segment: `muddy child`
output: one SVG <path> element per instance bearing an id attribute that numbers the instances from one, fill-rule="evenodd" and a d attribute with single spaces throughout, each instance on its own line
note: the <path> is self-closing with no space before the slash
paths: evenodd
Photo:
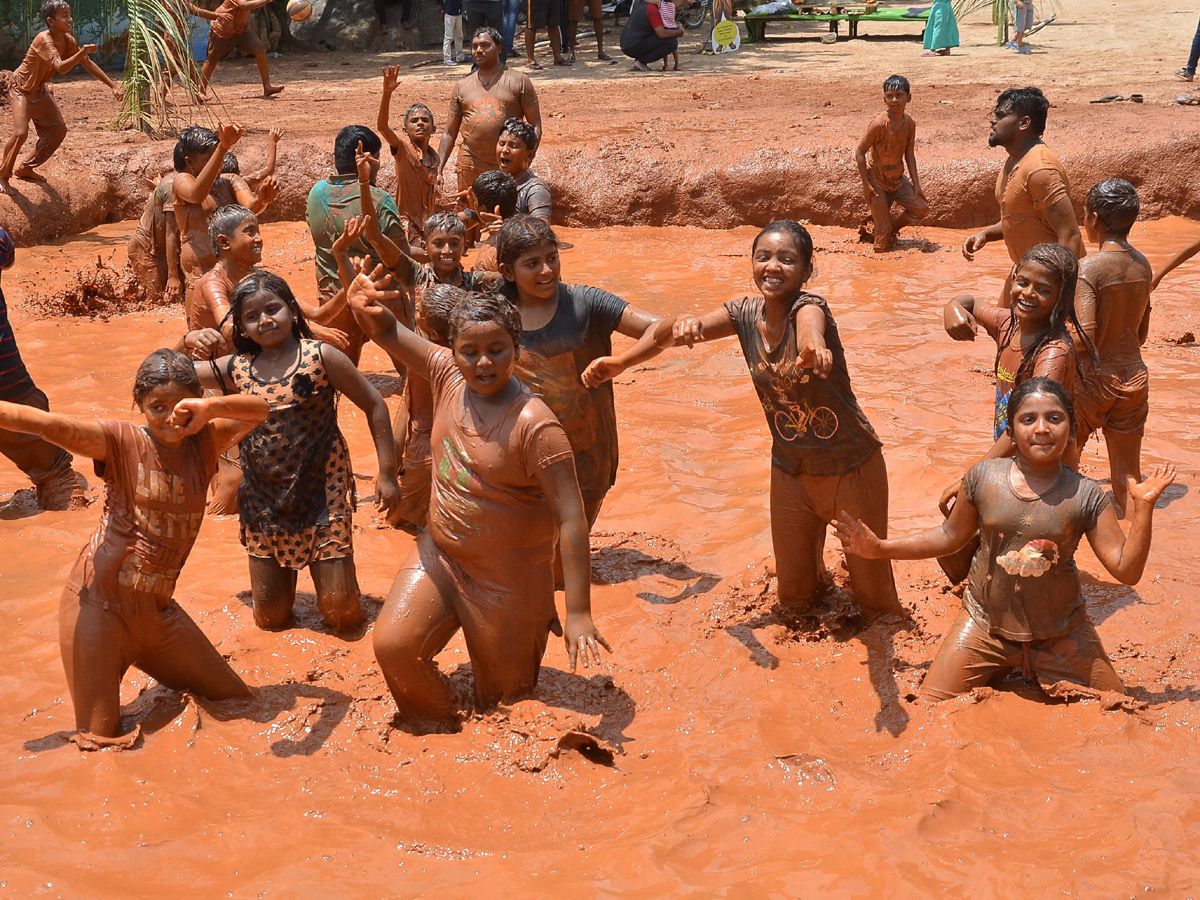
<path id="1" fill-rule="evenodd" d="M 255 59 L 261 79 L 264 97 L 271 97 L 281 92 L 285 88 L 271 84 L 267 51 L 256 31 L 250 26 L 250 15 L 255 10 L 266 6 L 273 0 L 224 0 L 216 10 L 211 26 L 206 58 L 201 73 L 201 94 L 207 94 L 211 77 L 219 63 L 237 48 L 252 55 Z"/>
<path id="2" fill-rule="evenodd" d="M 199 278 L 216 264 L 217 259 L 208 230 L 209 218 L 219 204 L 212 194 L 226 155 L 242 136 L 242 129 L 235 125 L 221 125 L 218 132 L 199 126 L 185 127 L 180 135 L 185 167 L 176 176 L 173 183 L 176 221 L 180 240 L 180 263 L 185 282 L 185 296 L 190 297 Z"/>
<path id="3" fill-rule="evenodd" d="M 505 172 L 497 170 L 483 173 L 475 179 L 468 197 L 468 209 L 464 212 L 473 214 L 471 224 L 467 224 L 469 240 L 471 236 L 471 225 L 474 224 L 474 236 L 479 245 L 473 268 L 477 271 L 484 271 L 499 274 L 496 241 L 498 231 L 505 221 L 516 215 L 517 189 L 515 180 Z M 498 290 L 502 283 L 493 286 Z"/>
<path id="4" fill-rule="evenodd" d="M 1095 431 L 1103 431 L 1109 460 L 1114 505 L 1121 516 L 1126 510 L 1126 475 L 1141 482 L 1140 449 L 1148 412 L 1148 373 L 1140 351 L 1149 330 L 1151 268 L 1145 257 L 1128 242 L 1128 234 L 1140 211 L 1140 199 L 1133 185 L 1121 179 L 1109 179 L 1094 186 L 1088 195 L 1085 208 L 1085 232 L 1099 251 L 1081 260 L 1075 305 L 1080 326 L 1097 353 L 1094 365 L 1090 356 L 1082 356 L 1083 378 L 1075 397 L 1080 427 L 1076 438 L 1080 450 Z"/>
<path id="5" fill-rule="evenodd" d="M 1159 468 L 1141 484 L 1129 475 L 1126 489 L 1133 506 L 1128 537 L 1100 485 L 1065 466 L 1063 459 L 1076 428 L 1073 404 L 1062 384 L 1040 376 L 1023 382 L 1010 394 L 1006 424 L 1016 454 L 1011 458 L 987 459 L 974 466 L 964 478 L 952 512 L 941 526 L 901 538 L 883 540 L 851 513 L 839 512 L 836 528 L 847 554 L 872 559 L 925 559 L 950 554 L 965 546 L 978 530 L 979 538 L 963 599 L 963 609 L 942 641 L 922 686 L 922 695 L 938 701 L 957 696 L 1018 668 L 1053 695 L 1070 694 L 1072 684 L 1117 694 L 1125 692 L 1085 608 L 1074 552 L 1084 534 L 1102 566 L 1123 584 L 1135 585 L 1142 576 L 1149 552 L 1154 505 L 1175 476 L 1174 467 Z"/>
<path id="6" fill-rule="evenodd" d="M 415 248 L 424 248 L 423 230 L 426 218 L 435 211 L 439 171 L 438 156 L 429 143 L 435 129 L 433 114 L 425 104 L 413 103 L 404 113 L 402 134 L 397 134 L 391 127 L 389 121 L 391 98 L 399 83 L 400 66 L 388 66 L 383 69 L 383 88 L 376 127 L 389 147 L 396 165 L 396 202 L 408 241 Z"/>
<path id="7" fill-rule="evenodd" d="M 179 234 L 175 216 L 173 183 L 176 175 L 187 168 L 181 143 L 177 141 L 173 153 L 173 170 L 161 176 L 147 199 L 141 219 L 127 246 L 127 257 L 130 268 L 141 285 L 153 297 L 163 296 L 167 302 L 176 302 L 183 298 L 183 278 L 180 265 Z"/>
<path id="8" fill-rule="evenodd" d="M 517 186 L 516 213 L 534 216 L 550 223 L 552 216 L 552 195 L 549 187 L 543 179 L 533 173 L 530 167 L 537 152 L 539 141 L 537 133 L 528 123 L 520 119 L 510 118 L 503 124 L 498 141 L 496 153 L 500 170 L 512 176 Z"/>
<path id="9" fill-rule="evenodd" d="M 312 333 L 288 284 L 273 273 L 253 272 L 235 288 L 230 303 L 235 355 L 195 364 L 205 388 L 262 397 L 270 404 L 270 416 L 239 443 L 242 482 L 238 492 L 241 543 L 247 549 L 256 625 L 263 628 L 282 628 L 292 619 L 298 571 L 309 567 L 316 589 L 318 607 L 328 627 L 343 633 L 360 625 L 363 617 L 354 565 L 352 535 L 355 488 L 347 447 L 337 424 L 337 398 L 342 392 L 367 415 L 379 463 L 375 501 L 389 513 L 398 499 L 396 452 L 385 402 L 344 353 L 312 338 Z"/>
<path id="10" fill-rule="evenodd" d="M 914 151 L 916 128 L 914 120 L 905 111 L 911 99 L 911 89 L 907 79 L 899 75 L 893 75 L 884 81 L 883 90 L 887 110 L 872 121 L 856 150 L 856 162 L 874 225 L 874 250 L 879 253 L 891 249 L 898 232 L 912 221 L 925 218 L 928 214 L 928 203 L 921 188 Z M 897 203 L 901 208 L 900 214 L 892 219 L 891 207 Z"/>
<path id="11" fill-rule="evenodd" d="M 65 139 L 67 127 L 48 84 L 54 76 L 65 74 L 77 65 L 82 65 L 90 74 L 109 88 L 118 100 L 123 96 L 121 87 L 113 82 L 89 56 L 98 50 L 95 44 L 79 46 L 71 32 L 73 24 L 71 8 L 64 0 L 43 0 L 39 14 L 48 27 L 34 38 L 21 64 L 13 74 L 9 96 L 13 119 L 13 129 L 0 160 L 0 194 L 11 191 L 9 181 L 13 176 L 32 181 L 46 180 L 35 170 L 49 159 Z M 17 166 L 17 157 L 28 135 L 30 122 L 36 127 L 38 139 L 33 154 Z"/>
<path id="12" fill-rule="evenodd" d="M 140 427 L 113 420 L 95 421 L 47 413 L 30 407 L 0 402 L 0 426 L 38 436 L 73 453 L 93 459 L 97 474 L 105 480 L 107 493 L 99 529 L 77 559 L 61 603 L 59 642 L 78 729 L 103 738 L 117 737 L 121 728 L 119 688 L 123 675 L 132 664 L 171 689 L 191 691 L 213 701 L 249 697 L 251 691 L 174 599 L 174 587 L 203 521 L 206 492 L 221 452 L 242 438 L 268 414 L 267 402 L 252 396 L 203 398 L 191 361 L 172 350 L 157 350 L 143 362 L 134 381 L 133 398 L 146 420 Z"/>
<path id="13" fill-rule="evenodd" d="M 452 350 L 435 345 L 400 325 L 378 300 L 384 283 L 359 275 L 348 298 L 366 333 L 394 358 L 430 382 L 433 397 L 432 470 L 434 474 L 428 527 L 397 577 L 373 631 L 375 655 L 404 721 L 430 720 L 453 725 L 460 708 L 454 688 L 433 661 L 458 629 L 463 630 L 472 664 L 476 707 L 483 709 L 530 694 L 536 686 L 550 631 L 564 635 L 572 670 L 581 656 L 585 666 L 599 660 L 599 647 L 610 648 L 593 623 L 590 606 L 590 558 L 587 523 L 568 438 L 551 410 L 514 376 L 523 333 L 519 314 L 506 299 L 494 294 L 467 294 L 451 313 L 449 335 Z M 557 535 L 561 543 L 566 590 L 566 622 L 558 626 L 551 565 Z"/>

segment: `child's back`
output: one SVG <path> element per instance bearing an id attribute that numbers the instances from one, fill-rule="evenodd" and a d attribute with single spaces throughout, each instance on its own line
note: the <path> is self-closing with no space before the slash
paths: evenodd
<path id="1" fill-rule="evenodd" d="M 1100 373 L 1141 365 L 1141 330 L 1150 302 L 1151 266 L 1141 252 L 1130 246 L 1109 248 L 1088 256 L 1080 262 L 1076 304 L 1082 326 L 1096 344 Z"/>

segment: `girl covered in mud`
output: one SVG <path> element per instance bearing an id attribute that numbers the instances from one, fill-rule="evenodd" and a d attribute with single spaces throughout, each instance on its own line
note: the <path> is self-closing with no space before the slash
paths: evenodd
<path id="1" fill-rule="evenodd" d="M 554 413 L 565 429 L 575 454 L 575 466 L 590 529 L 595 522 L 607 492 L 615 482 L 618 466 L 618 441 L 612 376 L 621 370 L 660 352 L 654 341 L 659 318 L 599 288 L 562 283 L 558 239 L 545 220 L 529 216 L 517 216 L 503 223 L 497 236 L 498 269 L 505 280 L 503 293 L 518 306 L 522 327 L 522 351 L 517 364 L 517 375 Z M 612 335 L 615 331 L 638 340 L 618 357 L 612 357 Z"/>
<path id="2" fill-rule="evenodd" d="M 90 457 L 108 489 L 100 525 L 74 565 L 60 607 L 60 649 L 75 710 L 76 728 L 102 738 L 117 738 L 121 727 L 119 689 L 124 672 L 133 664 L 169 688 L 191 691 L 213 701 L 247 697 L 251 692 L 173 597 L 175 585 L 203 521 L 207 489 L 221 452 L 241 439 L 268 415 L 267 402 L 252 396 L 201 398 L 201 386 L 189 359 L 165 348 L 152 354 L 138 368 L 132 398 L 146 419 L 141 427 L 113 420 L 95 421 L 48 413 L 31 407 L 0 402 L 0 427 L 41 437 L 77 455 Z"/>
<path id="3" fill-rule="evenodd" d="M 920 533 L 891 540 L 882 539 L 850 512 L 840 512 L 835 527 L 847 553 L 871 559 L 924 559 L 948 554 L 963 548 L 978 529 L 981 541 L 972 562 L 963 608 L 941 644 L 921 690 L 930 699 L 946 699 L 968 691 L 1018 667 L 1056 695 L 1065 692 L 1060 682 L 1120 693 L 1125 692 L 1086 613 L 1074 553 L 1084 534 L 1106 570 L 1126 586 L 1139 582 L 1149 554 L 1154 505 L 1175 476 L 1174 466 L 1159 467 L 1143 483 L 1128 477 L 1128 494 L 1132 503 L 1129 535 L 1122 531 L 1115 510 L 1098 484 L 1067 467 L 1064 458 L 1076 428 L 1075 409 L 1066 388 L 1048 377 L 1034 377 L 1015 387 L 1008 400 L 1006 431 L 1015 448 L 1015 458 L 985 458 L 966 474 L 950 515 L 943 524 Z"/>
<path id="4" fill-rule="evenodd" d="M 593 624 L 590 608 L 590 557 L 587 522 L 568 437 L 548 406 L 515 377 L 523 337 L 519 313 L 505 298 L 495 294 L 468 293 L 451 311 L 448 349 L 426 340 L 399 323 L 384 304 L 398 293 L 386 290 L 382 266 L 369 277 L 360 271 L 349 291 L 349 302 L 363 330 L 391 356 L 431 383 L 433 393 L 432 490 L 427 529 L 397 577 L 373 630 L 375 654 L 403 719 L 453 724 L 458 708 L 455 691 L 432 661 L 459 629 L 463 630 L 473 669 L 475 702 L 480 709 L 530 693 L 536 685 L 549 631 L 564 635 L 572 671 L 581 655 L 585 666 L 599 661 L 599 647 L 612 650 Z M 558 626 L 551 563 L 557 534 L 561 542 L 566 586 L 566 626 Z"/>
<path id="5" fill-rule="evenodd" d="M 836 323 L 825 299 L 803 290 L 813 271 L 813 244 L 807 229 L 792 220 L 771 222 L 755 239 L 752 246 L 752 274 L 761 296 L 740 298 L 702 316 L 680 316 L 669 335 L 659 329 L 659 342 L 686 346 L 737 335 L 772 435 L 771 526 L 780 604 L 796 609 L 808 607 L 825 574 L 822 555 L 827 526 L 837 510 L 849 509 L 876 528 L 887 530 L 888 480 L 880 442 L 854 395 Z M 871 615 L 901 611 L 890 562 L 848 554 L 846 562 L 853 594 Z"/>
<path id="6" fill-rule="evenodd" d="M 344 353 L 314 339 L 289 285 L 276 274 L 258 271 L 241 280 L 229 301 L 236 354 L 194 364 L 204 387 L 262 397 L 270 404 L 270 416 L 240 442 L 240 457 L 243 475 L 238 494 L 241 541 L 248 552 L 255 621 L 262 628 L 281 628 L 289 622 L 294 605 L 298 570 L 307 566 L 311 570 L 321 614 L 332 630 L 343 632 L 359 626 L 363 618 L 353 556 L 352 536 L 355 489 L 347 446 L 337 424 L 337 396 L 343 393 L 367 415 L 379 462 L 375 501 L 387 513 L 398 501 L 396 447 L 385 402 Z"/>

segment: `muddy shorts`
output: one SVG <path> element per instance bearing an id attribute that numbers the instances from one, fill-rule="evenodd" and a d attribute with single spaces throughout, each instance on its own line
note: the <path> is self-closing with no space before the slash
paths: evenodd
<path id="1" fill-rule="evenodd" d="M 1049 639 L 1021 642 L 990 634 L 963 609 L 953 623 L 940 646 L 922 686 L 922 694 L 930 699 L 945 700 L 985 685 L 994 678 L 1019 668 L 1028 676 L 1033 676 L 1044 689 L 1060 682 L 1067 682 L 1109 692 L 1124 693 L 1124 688 L 1104 650 L 1095 628 L 1085 616 L 1065 635 Z"/>
<path id="2" fill-rule="evenodd" d="M 240 49 L 251 55 L 266 51 L 266 49 L 254 28 L 249 28 L 239 35 L 228 37 L 219 37 L 210 33 L 208 43 L 206 61 L 218 63 L 225 59 L 233 50 Z"/>
<path id="3" fill-rule="evenodd" d="M 527 0 L 527 27 L 535 31 L 560 24 L 560 5 L 559 0 Z"/>
<path id="4" fill-rule="evenodd" d="M 1148 415 L 1148 374 L 1144 366 L 1122 378 L 1112 375 L 1101 376 L 1098 380 L 1086 380 L 1075 392 L 1075 406 L 1083 441 L 1096 431 L 1103 429 L 1122 434 L 1142 434 Z"/>
<path id="5" fill-rule="evenodd" d="M 399 479 L 400 491 L 400 502 L 394 517 L 398 522 L 424 527 L 427 523 L 432 487 L 432 459 L 416 460 L 405 457 Z"/>
<path id="6" fill-rule="evenodd" d="M 52 128 L 60 126 L 65 128 L 65 121 L 49 87 L 44 87 L 32 93 L 23 93 L 13 86 L 10 90 L 10 102 L 15 96 L 24 100 L 28 118 L 40 131 L 48 127 Z"/>
<path id="7" fill-rule="evenodd" d="M 586 7 L 590 19 L 594 21 L 603 18 L 602 0 L 568 0 L 568 19 L 572 22 L 579 22 L 583 20 Z"/>
<path id="8" fill-rule="evenodd" d="M 907 176 L 902 176 L 897 188 L 890 191 L 884 190 L 875 180 L 873 175 L 869 175 L 872 184 L 887 203 L 889 207 L 894 204 L 898 204 L 915 218 L 921 218 L 927 213 L 929 204 L 924 198 L 918 196 L 911 182 Z"/>

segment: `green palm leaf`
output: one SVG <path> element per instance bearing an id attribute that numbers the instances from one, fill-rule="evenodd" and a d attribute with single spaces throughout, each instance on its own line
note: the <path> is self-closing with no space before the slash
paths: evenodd
<path id="1" fill-rule="evenodd" d="M 953 7 L 957 19 L 961 20 L 970 15 L 990 8 L 993 22 L 997 27 L 997 46 L 1002 45 L 1007 38 L 1008 24 L 1013 21 L 1015 8 L 1014 0 L 954 0 Z M 1035 0 L 1039 15 L 1046 11 L 1056 14 L 1062 12 L 1058 0 Z"/>

